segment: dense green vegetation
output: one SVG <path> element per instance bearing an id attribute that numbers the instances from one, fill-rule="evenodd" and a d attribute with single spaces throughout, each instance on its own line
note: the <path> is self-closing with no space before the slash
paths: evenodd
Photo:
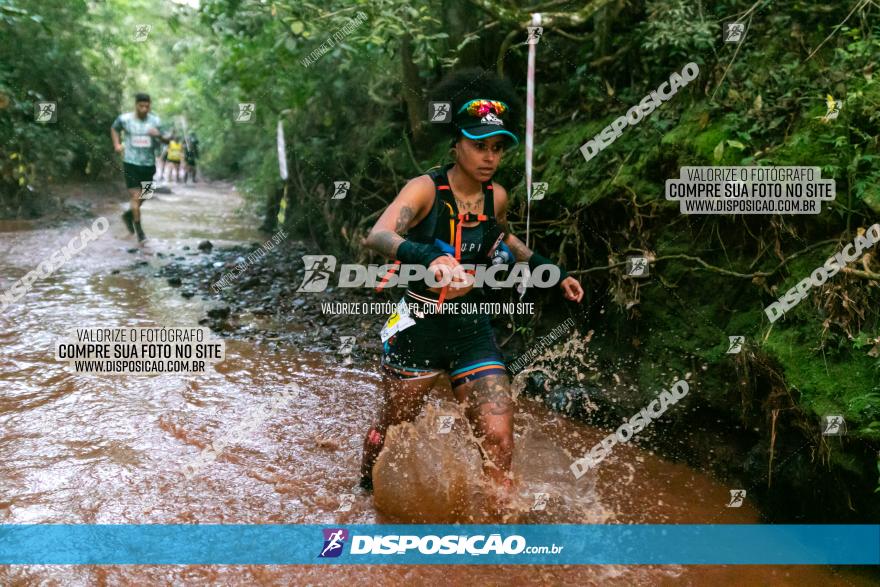
<path id="1" fill-rule="evenodd" d="M 633 374 L 647 395 L 664 385 L 668 370 L 698 373 L 701 389 L 696 416 L 719 415 L 727 425 L 749 430 L 748 459 L 733 470 L 762 485 L 769 503 L 780 503 L 789 515 L 880 518 L 880 508 L 872 497 L 880 461 L 880 265 L 875 252 L 816 290 L 783 320 L 771 325 L 762 310 L 880 216 L 880 9 L 873 3 L 822 4 L 790 0 L 695 2 L 680 0 L 517 3 L 498 0 L 272 2 L 247 0 L 203 0 L 198 10 L 171 3 L 0 1 L 0 194 L 6 215 L 38 207 L 42 185 L 81 174 L 113 173 L 113 160 L 105 130 L 136 89 L 152 92 L 159 115 L 197 127 L 204 145 L 203 167 L 212 177 L 233 177 L 260 204 L 286 186 L 288 230 L 315 240 L 321 248 L 367 259 L 359 243 L 380 211 L 409 178 L 446 161 L 445 147 L 425 121 L 425 93 L 449 68 L 478 65 L 509 75 L 524 92 L 529 12 L 543 12 L 545 32 L 538 46 L 535 175 L 550 185 L 548 197 L 532 206 L 532 225 L 543 253 L 557 255 L 582 277 L 591 294 L 590 325 L 605 336 L 603 356 L 632 356 Z M 759 165 L 814 165 L 836 181 L 837 198 L 817 216 L 684 216 L 663 197 L 664 183 L 686 165 Z M 700 77 L 589 162 L 577 151 L 580 146 L 691 60 L 700 66 Z M 773 476 L 781 486 L 818 484 L 831 489 L 789 504 L 763 482 L 769 460 L 806 442 L 821 448 L 814 454 L 803 452 Z M 510 152 L 497 178 L 512 194 L 516 229 L 524 231 L 523 148 Z M 652 280 L 625 280 L 621 261 L 638 250 L 655 259 Z M 278 176 L 274 137 L 279 118 L 285 124 L 291 176 L 284 186 Z M 42 126 L 32 121 L 33 101 L 59 96 L 59 124 Z M 827 414 L 843 414 L 849 433 L 843 440 L 822 438 L 819 425 Z M 749 25 L 742 45 L 720 43 L 722 25 L 736 17 Z M 239 102 L 256 103 L 256 123 L 236 123 L 233 116 Z M 333 180 L 351 181 L 350 197 L 341 202 L 329 200 Z M 744 352 L 726 355 L 728 335 L 747 336 Z M 135 23 L 153 25 L 148 42 L 130 40 Z M 827 95 L 841 105 L 838 117 L 828 118 Z M 336 35 L 323 55 L 320 46 Z"/>

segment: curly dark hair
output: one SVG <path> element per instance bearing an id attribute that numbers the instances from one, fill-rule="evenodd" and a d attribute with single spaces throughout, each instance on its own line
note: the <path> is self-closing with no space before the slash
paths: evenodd
<path id="1" fill-rule="evenodd" d="M 512 84 L 508 79 L 498 77 L 495 73 L 481 68 L 476 67 L 458 70 L 450 72 L 437 84 L 429 91 L 429 101 L 448 101 L 452 103 L 452 112 L 456 113 L 467 101 L 480 98 L 503 101 L 510 108 L 505 118 L 505 128 L 521 137 L 520 126 L 520 120 L 524 118 L 524 109 L 523 104 Z M 461 137 L 457 127 L 453 124 L 434 124 L 454 141 Z"/>

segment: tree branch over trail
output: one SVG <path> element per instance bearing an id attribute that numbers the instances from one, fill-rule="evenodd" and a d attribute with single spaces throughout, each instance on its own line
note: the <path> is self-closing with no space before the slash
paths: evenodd
<path id="1" fill-rule="evenodd" d="M 542 21 L 541 26 L 555 28 L 576 28 L 582 26 L 600 10 L 618 0 L 594 0 L 575 12 L 552 12 L 542 13 Z M 530 12 L 534 10 L 525 10 L 503 5 L 495 0 L 469 0 L 469 2 L 503 23 L 518 24 L 523 28 L 531 22 Z"/>

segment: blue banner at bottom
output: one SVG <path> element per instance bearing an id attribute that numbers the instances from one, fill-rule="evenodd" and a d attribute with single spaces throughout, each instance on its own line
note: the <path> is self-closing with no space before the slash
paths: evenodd
<path id="1" fill-rule="evenodd" d="M 880 525 L 339 525 L 36 525 L 0 525 L 0 564 L 483 564 L 747 564 L 880 565 Z"/>

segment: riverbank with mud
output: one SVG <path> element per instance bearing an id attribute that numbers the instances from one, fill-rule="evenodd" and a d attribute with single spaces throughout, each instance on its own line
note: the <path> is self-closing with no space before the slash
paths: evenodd
<path id="1" fill-rule="evenodd" d="M 762 517 L 750 501 L 728 509 L 729 487 L 705 472 L 633 444 L 617 447 L 594 473 L 575 480 L 568 466 L 608 434 L 608 430 L 560 415 L 526 393 L 519 398 L 515 420 L 514 472 L 518 491 L 511 510 L 500 520 L 480 505 L 480 479 L 473 466 L 479 456 L 445 382 L 432 390 L 424 415 L 389 438 L 377 474 L 376 495 L 357 489 L 362 436 L 379 408 L 381 392 L 375 338 L 381 317 L 323 319 L 319 305 L 295 295 L 299 284 L 297 255 L 308 248 L 293 242 L 253 263 L 227 288 L 216 294 L 210 286 L 252 252 L 270 237 L 250 229 L 255 223 L 230 185 L 212 184 L 176 188 L 146 204 L 143 223 L 151 240 L 139 247 L 118 218 L 125 206 L 124 197 L 95 200 L 89 208 L 92 216 L 49 227 L 0 225 L 0 288 L 25 275 L 99 215 L 110 219 L 110 230 L 0 314 L 0 479 L 0 524 L 314 524 L 337 525 L 434 521 L 570 524 L 605 523 L 758 523 Z M 295 583 L 363 585 L 403 581 L 419 584 L 439 579 L 437 567 L 365 567 L 153 566 L 0 566 L 0 583 L 106 584 L 286 584 Z M 225 359 L 204 374 L 110 375 L 72 372 L 54 357 L 54 343 L 79 328 L 192 327 L 209 323 L 225 336 Z M 871 584 L 847 569 L 804 567 L 516 566 L 442 569 L 443 579 L 456 584 L 503 577 L 517 584 L 699 585 L 771 582 L 775 585 Z M 599 363 L 595 372 L 582 366 L 592 364 L 584 336 L 560 336 L 544 350 L 565 356 L 550 360 L 561 373 L 572 360 L 591 386 L 610 376 Z M 438 415 L 454 417 L 449 435 L 428 435 Z M 358 339 L 350 355 L 341 354 L 337 338 L 352 335 Z M 542 359 L 535 357 L 520 377 L 535 376 Z M 546 496 L 543 509 L 535 508 L 536 495 Z M 327 299 L 348 299 L 334 290 Z M 257 277 L 245 290 L 235 287 Z"/>

